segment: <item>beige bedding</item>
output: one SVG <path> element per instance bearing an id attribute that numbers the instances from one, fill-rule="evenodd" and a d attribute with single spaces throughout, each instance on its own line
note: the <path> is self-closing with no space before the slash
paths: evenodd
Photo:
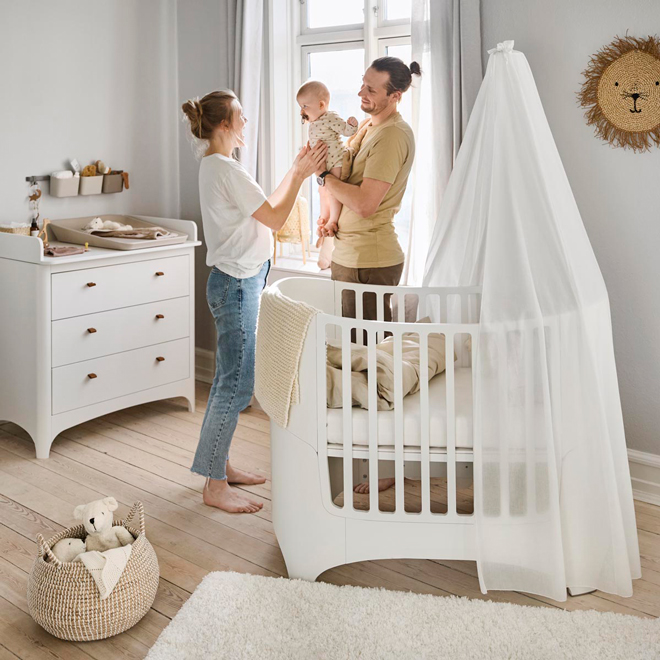
<path id="1" fill-rule="evenodd" d="M 391 410 L 394 406 L 394 337 L 388 337 L 376 345 L 377 397 L 377 410 Z M 417 392 L 420 387 L 420 365 L 419 334 L 413 332 L 402 335 L 402 374 L 403 396 Z M 351 344 L 351 383 L 352 405 L 368 409 L 368 347 Z M 327 407 L 332 408 L 342 408 L 342 350 L 340 345 L 328 342 L 327 349 L 326 381 L 327 385 Z M 428 381 L 445 370 L 445 335 L 431 334 L 428 338 L 428 372 L 426 376 Z M 429 322 L 426 318 L 421 322 Z"/>

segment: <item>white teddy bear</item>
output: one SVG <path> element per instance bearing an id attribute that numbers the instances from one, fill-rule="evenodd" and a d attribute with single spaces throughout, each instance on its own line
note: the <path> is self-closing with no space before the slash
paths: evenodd
<path id="1" fill-rule="evenodd" d="M 57 558 L 62 562 L 74 562 L 78 556 L 86 551 L 86 547 L 85 543 L 82 539 L 74 538 L 64 538 L 59 541 L 53 546 L 52 551 Z"/>
<path id="2" fill-rule="evenodd" d="M 113 526 L 113 519 L 112 512 L 119 508 L 116 499 L 112 497 L 107 497 L 103 499 L 77 506 L 74 511 L 74 518 L 82 520 L 88 535 L 85 540 L 87 551 L 103 551 L 128 545 L 133 543 L 134 539 L 130 532 L 121 525 Z"/>

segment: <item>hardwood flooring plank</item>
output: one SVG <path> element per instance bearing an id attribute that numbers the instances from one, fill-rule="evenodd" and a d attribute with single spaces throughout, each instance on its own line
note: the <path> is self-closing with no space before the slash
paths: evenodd
<path id="1" fill-rule="evenodd" d="M 106 660 L 141 658 L 209 571 L 228 570 L 274 576 L 287 574 L 272 527 L 270 468 L 270 422 L 261 410 L 250 408 L 241 414 L 232 444 L 231 459 L 237 466 L 263 474 L 268 481 L 262 486 L 244 489 L 265 504 L 262 512 L 252 516 L 233 515 L 205 506 L 200 498 L 205 479 L 190 472 L 210 387 L 198 382 L 196 389 L 197 413 L 187 413 L 187 402 L 182 398 L 153 402 L 106 415 L 63 432 L 54 442 L 49 461 L 36 460 L 32 441 L 23 430 L 10 422 L 0 422 L 0 658 L 39 659 Z M 55 639 L 36 625 L 26 612 L 25 585 L 36 551 L 35 534 L 40 531 L 47 537 L 73 523 L 73 506 L 111 494 L 121 503 L 116 517 L 122 517 L 135 500 L 143 501 L 147 514 L 147 534 L 158 555 L 161 577 L 153 608 L 134 628 L 117 637 L 92 643 L 74 644 Z M 621 598 L 598 592 L 559 603 L 536 595 L 513 592 L 480 593 L 475 562 L 395 559 L 363 562 L 337 567 L 324 573 L 319 579 L 329 583 L 463 597 L 561 609 L 608 611 L 660 619 L 660 507 L 635 501 L 643 577 L 634 583 L 633 598 Z"/>
<path id="2" fill-rule="evenodd" d="M 146 516 L 147 535 L 153 545 L 162 547 L 210 570 L 236 570 L 242 572 L 253 572 L 264 571 L 268 574 L 283 574 L 285 570 L 282 557 L 278 548 L 264 543 L 218 524 L 208 524 L 202 517 L 185 514 L 175 519 L 180 528 L 150 516 Z M 73 524 L 73 510 L 76 505 L 113 494 L 96 491 L 64 478 L 33 463 L 24 460 L 21 465 L 12 464 L 12 473 L 0 471 L 0 492 L 13 500 L 30 509 L 40 508 L 50 518 L 61 524 L 68 526 Z M 122 503 L 115 515 L 120 518 L 126 515 L 132 503 Z M 201 534 L 199 527 L 204 528 L 204 539 L 179 529 L 184 526 L 191 530 L 197 528 L 197 533 Z M 232 553 L 241 548 L 242 556 Z M 213 539 L 217 546 L 210 542 L 209 538 Z M 59 498 L 52 494 L 58 492 Z M 0 450 L 0 455 L 6 453 Z"/>

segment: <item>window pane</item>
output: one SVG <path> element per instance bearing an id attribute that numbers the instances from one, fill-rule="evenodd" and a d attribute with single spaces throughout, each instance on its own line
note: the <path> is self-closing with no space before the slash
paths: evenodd
<path id="1" fill-rule="evenodd" d="M 386 0 L 386 20 L 391 21 L 396 20 L 411 19 L 411 0 Z"/>
<path id="2" fill-rule="evenodd" d="M 354 115 L 359 121 L 365 117 L 360 108 L 358 93 L 360 89 L 364 72 L 364 48 L 360 47 L 356 49 L 313 52 L 308 55 L 308 66 L 306 78 L 310 78 L 322 81 L 331 92 L 330 109 L 336 112 L 344 119 Z M 320 210 L 318 190 L 315 177 L 311 177 L 311 217 L 313 237 L 316 237 L 316 223 Z"/>
<path id="3" fill-rule="evenodd" d="M 307 12 L 307 25 L 310 29 L 329 28 L 347 25 L 364 24 L 364 3 L 357 0 L 306 0 Z"/>
<path id="4" fill-rule="evenodd" d="M 413 183 L 411 174 L 402 202 L 401 208 L 395 217 L 395 227 L 402 249 L 407 252 L 412 203 L 412 193 Z M 411 58 L 411 44 L 402 44 L 400 45 L 390 45 L 386 47 L 386 53 L 388 56 L 399 57 L 405 64 L 410 64 Z M 412 127 L 412 93 L 410 88 L 403 96 L 399 106 L 399 111 L 405 121 Z M 418 84 L 416 76 L 413 76 L 413 85 Z M 390 4 L 392 0 L 388 0 L 388 8 Z"/>

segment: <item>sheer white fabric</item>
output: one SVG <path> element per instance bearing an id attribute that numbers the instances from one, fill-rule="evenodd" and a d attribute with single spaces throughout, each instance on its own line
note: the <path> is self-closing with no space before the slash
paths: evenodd
<path id="1" fill-rule="evenodd" d="M 428 254 L 423 285 L 442 286 L 482 285 L 480 336 L 472 350 L 475 388 L 475 508 L 481 588 L 532 592 L 561 601 L 566 599 L 566 587 L 597 589 L 622 596 L 632 596 L 632 580 L 642 575 L 613 348 L 608 295 L 550 130 L 527 59 L 507 41 L 494 49 L 445 196 Z"/>
<path id="2" fill-rule="evenodd" d="M 414 184 L 409 242 L 403 278 L 405 284 L 419 286 L 423 278 L 426 255 L 443 196 L 455 161 L 482 78 L 480 19 L 480 0 L 452 0 L 440 2 L 433 0 L 412 0 L 411 31 L 412 60 L 421 64 L 422 78 L 416 79 L 410 92 L 413 96 L 413 129 L 417 138 L 413 177 Z"/>

